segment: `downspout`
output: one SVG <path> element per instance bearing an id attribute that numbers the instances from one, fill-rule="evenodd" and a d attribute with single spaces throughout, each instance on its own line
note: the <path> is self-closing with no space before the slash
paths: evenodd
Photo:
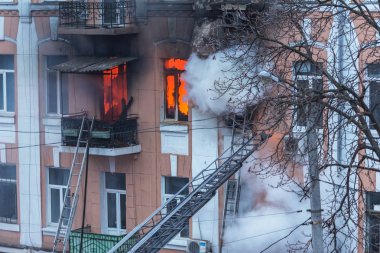
<path id="1" fill-rule="evenodd" d="M 339 83 L 343 83 L 343 65 L 344 43 L 344 27 L 345 15 L 342 7 L 338 7 L 339 16 L 338 17 L 338 37 L 339 35 L 338 42 L 338 77 Z M 343 131 L 342 127 L 338 127 L 337 140 L 337 161 L 339 168 L 339 164 L 341 164 L 342 160 L 342 156 L 343 140 L 342 142 L 343 135 Z M 341 121 L 342 123 L 343 118 L 341 114 L 338 114 L 338 125 Z M 338 104 L 338 108 L 341 108 L 342 106 L 339 102 Z M 341 167 L 338 169 L 339 175 L 340 173 Z"/>

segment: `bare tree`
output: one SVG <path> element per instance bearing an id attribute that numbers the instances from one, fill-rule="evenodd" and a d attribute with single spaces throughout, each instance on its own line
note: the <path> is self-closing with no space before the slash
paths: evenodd
<path id="1" fill-rule="evenodd" d="M 234 74 L 230 79 L 215 83 L 215 89 L 222 94 L 233 91 L 238 93 L 244 90 L 261 96 L 246 96 L 251 98 L 240 102 L 255 112 L 254 127 L 257 132 L 264 132 L 272 134 L 272 142 L 276 143 L 275 148 L 267 149 L 258 164 L 251 169 L 252 173 L 263 176 L 278 174 L 282 176 L 284 185 L 289 181 L 295 181 L 300 189 L 300 197 L 309 198 L 317 179 L 322 188 L 322 224 L 324 235 L 323 249 L 329 252 L 380 252 L 380 222 L 376 215 L 377 207 L 380 203 L 376 190 L 376 174 L 380 172 L 380 57 L 380 10 L 378 2 L 335 0 L 300 1 L 296 0 L 267 1 L 264 5 L 248 5 L 242 9 L 233 9 L 221 11 L 220 19 L 212 19 L 207 22 L 214 22 L 215 31 L 207 41 L 208 48 L 222 50 L 226 55 L 226 60 L 235 62 Z M 311 170 L 305 176 L 302 172 L 315 165 L 318 174 L 310 176 Z M 303 247 L 306 252 L 310 242 Z"/>

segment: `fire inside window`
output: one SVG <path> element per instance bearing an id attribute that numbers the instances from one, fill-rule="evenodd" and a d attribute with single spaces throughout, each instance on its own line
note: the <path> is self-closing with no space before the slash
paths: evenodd
<path id="1" fill-rule="evenodd" d="M 165 60 L 165 79 L 166 83 L 165 96 L 165 119 L 168 119 L 182 121 L 188 121 L 188 105 L 186 85 L 185 81 L 180 77 L 185 70 L 186 60 L 172 58 Z"/>
<path id="2" fill-rule="evenodd" d="M 119 119 L 123 111 L 126 106 L 127 98 L 127 77 L 126 75 L 127 69 L 126 65 L 121 65 L 108 70 L 103 71 L 104 97 L 103 102 L 104 108 L 104 114 L 103 119 L 106 121 L 115 121 Z"/>

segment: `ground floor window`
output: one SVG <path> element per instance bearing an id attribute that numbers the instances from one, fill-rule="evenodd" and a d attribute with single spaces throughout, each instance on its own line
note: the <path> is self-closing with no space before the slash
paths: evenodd
<path id="1" fill-rule="evenodd" d="M 17 195 L 16 174 L 16 165 L 0 164 L 0 223 L 17 223 Z"/>
<path id="2" fill-rule="evenodd" d="M 189 178 L 173 177 L 164 177 L 163 180 L 163 200 L 161 201 L 165 202 L 167 201 L 172 197 L 180 190 L 189 182 Z M 173 199 L 171 204 L 167 207 L 169 213 L 185 196 L 188 192 L 183 192 L 183 195 L 179 195 L 178 198 Z M 178 237 L 182 237 L 187 238 L 189 237 L 189 222 L 188 222 L 184 229 L 179 233 Z"/>
<path id="3" fill-rule="evenodd" d="M 380 192 L 367 192 L 366 197 L 366 252 L 371 253 L 380 253 Z"/>
<path id="4" fill-rule="evenodd" d="M 108 234 L 113 234 L 118 235 L 126 233 L 126 185 L 125 174 L 121 173 L 109 173 L 105 172 L 105 196 L 106 218 L 107 230 Z"/>
<path id="5" fill-rule="evenodd" d="M 68 169 L 56 168 L 50 167 L 52 168 L 48 168 L 47 204 L 48 224 L 52 225 L 52 223 L 56 225 L 59 221 L 60 215 L 63 207 L 64 199 L 67 187 L 68 180 L 70 171 Z"/>

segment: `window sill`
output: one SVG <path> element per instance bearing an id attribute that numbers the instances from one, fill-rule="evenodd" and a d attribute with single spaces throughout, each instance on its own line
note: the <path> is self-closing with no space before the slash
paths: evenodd
<path id="1" fill-rule="evenodd" d="M 59 227 L 51 225 L 43 228 L 42 229 L 43 235 L 50 236 L 55 236 L 58 228 Z"/>
<path id="2" fill-rule="evenodd" d="M 48 115 L 44 118 L 43 119 L 43 125 L 46 126 L 60 126 L 61 124 L 61 115 Z"/>
<path id="3" fill-rule="evenodd" d="M 168 123 L 161 123 L 160 126 L 160 131 L 163 132 L 169 132 L 184 133 L 188 134 L 188 125 L 186 125 L 175 123 L 170 124 Z"/>
<path id="4" fill-rule="evenodd" d="M 0 224 L 0 230 L 4 230 L 9 231 L 18 232 L 20 231 L 20 227 L 19 224 L 2 223 L 1 223 Z"/>
<path id="5" fill-rule="evenodd" d="M 13 112 L 7 112 L 4 111 L 0 112 L 0 123 L 7 124 L 15 124 L 15 113 Z"/>

